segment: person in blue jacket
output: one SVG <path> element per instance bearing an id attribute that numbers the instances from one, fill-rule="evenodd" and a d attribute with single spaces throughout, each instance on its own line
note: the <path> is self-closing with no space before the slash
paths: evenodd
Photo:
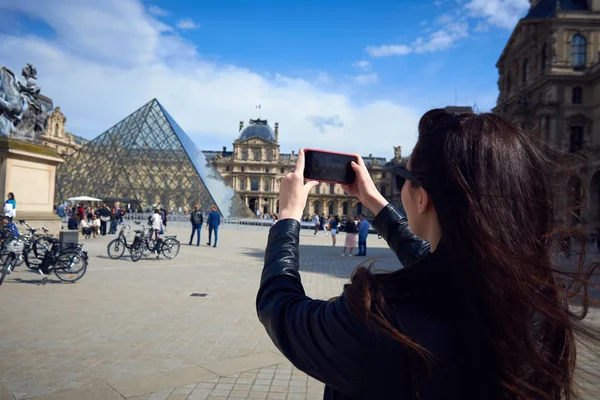
<path id="1" fill-rule="evenodd" d="M 211 244 L 213 230 L 214 232 L 214 238 L 215 238 L 213 247 L 217 247 L 218 234 L 218 230 L 220 223 L 220 215 L 215 204 L 211 207 L 211 211 L 208 216 L 207 224 L 207 228 L 209 232 L 209 240 L 206 245 L 210 246 Z"/>

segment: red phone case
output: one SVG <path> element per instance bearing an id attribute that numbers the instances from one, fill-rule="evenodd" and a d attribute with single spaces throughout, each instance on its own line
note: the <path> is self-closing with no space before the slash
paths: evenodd
<path id="1" fill-rule="evenodd" d="M 358 154 L 352 153 L 346 153 L 316 149 L 312 148 L 307 148 L 303 149 L 305 155 L 307 151 L 311 151 L 318 152 L 333 154 L 348 156 L 356 157 L 356 158 L 358 162 Z M 337 184 L 344 184 L 339 182 L 334 181 L 324 180 L 311 179 L 311 180 L 319 182 Z"/>

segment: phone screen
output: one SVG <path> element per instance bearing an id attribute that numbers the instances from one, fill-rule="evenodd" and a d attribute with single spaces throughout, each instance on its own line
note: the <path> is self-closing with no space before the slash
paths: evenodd
<path id="1" fill-rule="evenodd" d="M 305 179 L 332 182 L 346 184 L 350 184 L 354 182 L 355 178 L 355 173 L 351 166 L 351 161 L 358 161 L 356 156 L 348 154 L 341 154 L 312 150 L 305 150 L 305 166 L 304 175 Z"/>

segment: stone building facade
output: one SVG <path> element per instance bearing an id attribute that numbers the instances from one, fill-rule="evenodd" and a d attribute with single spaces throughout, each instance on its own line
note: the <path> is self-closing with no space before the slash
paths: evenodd
<path id="1" fill-rule="evenodd" d="M 46 129 L 38 138 L 41 142 L 41 144 L 56 150 L 58 154 L 64 157 L 69 155 L 80 149 L 88 141 L 82 138 L 65 131 L 66 125 L 66 118 L 60 110 L 60 107 L 56 107 L 48 116 L 46 120 Z"/>
<path id="2" fill-rule="evenodd" d="M 205 155 L 216 168 L 228 184 L 232 186 L 253 212 L 257 215 L 279 213 L 278 198 L 282 179 L 296 163 L 297 153 L 280 153 L 279 136 L 279 123 L 275 123 L 272 129 L 268 124 L 268 120 L 249 120 L 249 125 L 244 126 L 243 120 L 239 126 L 239 136 L 233 143 L 233 150 L 229 152 L 225 146 L 221 151 L 204 151 Z M 305 218 L 318 214 L 345 216 L 364 214 L 369 215 L 369 211 L 354 197 L 347 195 L 339 184 L 322 183 L 311 191 L 304 213 Z M 385 158 L 368 155 L 363 158 L 377 187 L 391 203 L 399 203 L 399 192 L 394 187 L 394 180 L 390 170 L 392 163 L 403 163 L 400 145 L 395 150 L 395 156 L 389 163 Z"/>
<path id="3" fill-rule="evenodd" d="M 527 15 L 519 21 L 497 63 L 499 74 L 498 86 L 500 91 L 495 112 L 507 115 L 550 145 L 557 147 L 564 152 L 568 168 L 562 168 L 556 171 L 555 179 L 558 188 L 559 214 L 568 225 L 587 223 L 591 226 L 600 222 L 600 0 L 530 0 L 530 9 Z M 583 202 L 585 192 L 589 192 L 589 202 Z"/>

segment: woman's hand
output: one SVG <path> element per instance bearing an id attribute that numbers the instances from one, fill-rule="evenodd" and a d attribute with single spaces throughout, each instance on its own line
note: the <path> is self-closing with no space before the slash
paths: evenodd
<path id="1" fill-rule="evenodd" d="M 280 189 L 279 206 L 280 210 L 279 215 L 279 220 L 291 218 L 299 221 L 301 220 L 310 190 L 320 184 L 315 181 L 310 181 L 304 184 L 304 152 L 301 148 L 298 153 L 298 159 L 295 169 L 287 174 L 282 181 Z"/>
<path id="2" fill-rule="evenodd" d="M 343 185 L 343 189 L 349 194 L 358 197 L 362 204 L 370 210 L 376 215 L 388 204 L 388 201 L 379 193 L 367 169 L 361 156 L 358 154 L 358 163 L 352 162 L 351 164 L 356 174 L 356 180 L 350 185 Z"/>

